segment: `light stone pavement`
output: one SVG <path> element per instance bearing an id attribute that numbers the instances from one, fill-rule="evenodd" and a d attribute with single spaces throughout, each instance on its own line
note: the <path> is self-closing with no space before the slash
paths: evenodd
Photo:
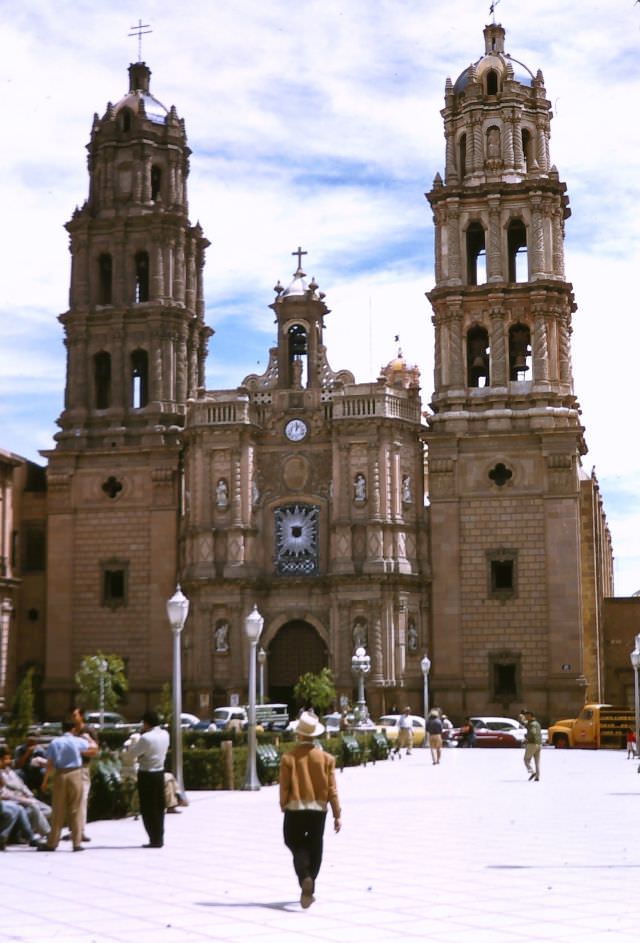
<path id="1" fill-rule="evenodd" d="M 165 849 L 147 851 L 141 822 L 131 819 L 90 823 L 91 842 L 84 854 L 73 854 L 63 842 L 55 854 L 40 854 L 26 847 L 12 847 L 0 856 L 0 940 L 34 943 L 152 943 L 329 941 L 333 943 L 426 943 L 575 943 L 638 943 L 640 916 L 639 777 L 636 764 L 621 752 L 543 751 L 541 783 L 527 782 L 520 750 L 445 750 L 441 766 L 433 767 L 427 750 L 415 750 L 411 756 L 337 774 L 344 814 L 342 831 L 337 837 L 327 823 L 324 865 L 317 884 L 317 903 L 303 912 L 289 854 L 282 842 L 276 787 L 264 787 L 258 792 L 195 792 L 181 815 L 167 816 Z"/>

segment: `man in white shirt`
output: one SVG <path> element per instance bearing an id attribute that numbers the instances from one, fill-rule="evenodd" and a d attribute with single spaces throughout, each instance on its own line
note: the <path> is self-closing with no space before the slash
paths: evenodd
<path id="1" fill-rule="evenodd" d="M 164 789 L 164 768 L 166 756 L 169 746 L 169 733 L 160 726 L 159 716 L 153 711 L 148 711 L 142 717 L 143 731 L 139 739 L 127 749 L 127 756 L 138 761 L 137 781 L 141 816 L 150 842 L 142 847 L 149 848 L 162 848 L 164 841 L 164 816 L 165 812 Z"/>
<path id="2" fill-rule="evenodd" d="M 395 753 L 401 758 L 400 751 L 402 747 L 406 747 L 406 755 L 410 755 L 413 743 L 413 725 L 409 707 L 406 707 L 399 719 L 398 724 L 398 738 Z"/>

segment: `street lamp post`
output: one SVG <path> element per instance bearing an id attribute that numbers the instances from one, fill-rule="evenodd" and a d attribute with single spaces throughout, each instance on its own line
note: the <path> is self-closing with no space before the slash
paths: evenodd
<path id="1" fill-rule="evenodd" d="M 189 600 L 184 596 L 178 583 L 174 594 L 167 602 L 167 613 L 173 635 L 173 672 L 172 709 L 173 761 L 174 773 L 180 794 L 184 793 L 181 716 L 182 708 L 181 651 L 181 634 L 189 612 Z"/>
<path id="2" fill-rule="evenodd" d="M 265 651 L 261 646 L 257 653 L 257 659 L 259 667 L 259 704 L 264 705 L 264 677 L 265 665 L 267 656 Z"/>
<path id="3" fill-rule="evenodd" d="M 423 676 L 423 699 L 424 707 L 425 729 L 425 737 L 423 747 L 427 747 L 428 738 L 426 732 L 426 726 L 428 722 L 429 704 L 429 681 L 428 681 L 431 662 L 426 653 L 425 653 L 420 663 Z"/>
<path id="4" fill-rule="evenodd" d="M 260 782 L 257 774 L 256 759 L 256 649 L 263 627 L 264 621 L 255 604 L 252 611 L 245 619 L 245 631 L 250 644 L 249 675 L 248 683 L 249 693 L 248 742 L 248 756 L 246 774 L 242 789 L 248 791 L 255 791 L 260 789 Z"/>
<path id="5" fill-rule="evenodd" d="M 365 698 L 365 689 L 364 678 L 370 672 L 371 666 L 371 660 L 364 647 L 358 647 L 352 657 L 351 665 L 352 671 L 356 676 L 358 680 L 358 724 L 362 725 L 368 720 L 368 711 Z"/>
<path id="6" fill-rule="evenodd" d="M 635 641 L 635 648 L 630 654 L 630 658 L 634 673 L 634 697 L 635 719 L 635 748 L 636 758 L 639 754 L 640 738 L 640 698 L 638 676 L 638 671 L 640 667 L 640 635 L 637 635 Z M 640 772 L 640 764 L 637 771 Z"/>
<path id="7" fill-rule="evenodd" d="M 11 599 L 5 596 L 0 605 L 0 707 L 4 709 L 7 705 L 7 695 L 6 688 L 7 684 L 8 666 L 9 636 L 13 606 Z"/>
<path id="8" fill-rule="evenodd" d="M 105 678 L 108 667 L 107 659 L 100 659 L 98 664 L 99 672 L 99 712 L 99 721 L 101 731 L 104 727 L 105 688 Z"/>

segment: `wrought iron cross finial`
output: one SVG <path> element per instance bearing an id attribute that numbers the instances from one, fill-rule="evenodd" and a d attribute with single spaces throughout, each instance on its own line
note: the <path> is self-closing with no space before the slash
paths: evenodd
<path id="1" fill-rule="evenodd" d="M 152 32 L 149 24 L 143 24 L 140 18 L 137 25 L 130 27 L 131 31 L 128 35 L 130 37 L 137 36 L 138 42 L 138 62 L 142 61 L 141 45 L 142 41 L 142 35 L 144 35 Z"/>
<path id="2" fill-rule="evenodd" d="M 300 245 L 297 250 L 291 253 L 293 255 L 298 257 L 298 270 L 302 270 L 301 269 L 302 256 L 308 254 L 306 250 L 302 250 Z"/>
<path id="3" fill-rule="evenodd" d="M 489 10 L 490 15 L 492 15 L 493 19 L 493 24 L 497 23 L 496 22 L 495 15 L 495 7 L 502 1 L 500 0 L 492 0 Z"/>

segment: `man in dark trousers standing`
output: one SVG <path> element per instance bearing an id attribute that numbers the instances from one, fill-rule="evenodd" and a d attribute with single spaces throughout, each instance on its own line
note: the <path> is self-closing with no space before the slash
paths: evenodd
<path id="1" fill-rule="evenodd" d="M 169 746 L 169 733 L 160 726 L 159 716 L 153 711 L 148 711 L 142 717 L 143 731 L 139 739 L 127 749 L 127 755 L 138 760 L 137 781 L 141 816 L 150 841 L 142 847 L 149 848 L 162 848 L 164 841 L 164 820 L 165 810 L 164 787 L 164 768 L 166 756 Z"/>

